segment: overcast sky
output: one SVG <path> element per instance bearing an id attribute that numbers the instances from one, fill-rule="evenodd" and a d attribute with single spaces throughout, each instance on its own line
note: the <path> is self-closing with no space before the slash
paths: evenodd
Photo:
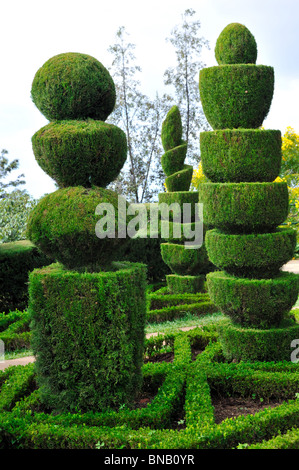
<path id="1" fill-rule="evenodd" d="M 106 49 L 115 42 L 115 34 L 120 26 L 124 26 L 130 35 L 130 41 L 136 45 L 136 56 L 142 69 L 141 81 L 142 92 L 154 97 L 156 90 L 163 93 L 163 74 L 166 68 L 176 64 L 172 46 L 165 41 L 174 26 L 180 23 L 183 12 L 190 7 L 197 12 L 193 18 L 201 21 L 201 35 L 210 42 L 211 49 L 201 55 L 207 66 L 217 65 L 214 55 L 214 49 L 217 38 L 227 23 L 238 22 L 243 24 L 254 34 L 258 48 L 257 64 L 272 65 L 275 72 L 275 89 L 271 109 L 264 123 L 265 128 L 279 129 L 284 133 L 287 126 L 293 127 L 299 133 L 299 0 L 167 0 L 152 0 L 148 2 L 137 0 L 50 0 L 1 0 L 0 7 L 1 29 L 0 141 L 0 147 L 8 150 L 10 159 L 18 158 L 20 162 L 20 171 L 25 173 L 26 188 L 31 195 L 38 197 L 55 189 L 54 183 L 37 165 L 32 151 L 31 136 L 47 122 L 32 102 L 30 96 L 32 80 L 36 72 L 50 57 L 63 52 L 79 52 L 92 55 L 109 68 L 112 59 Z"/>

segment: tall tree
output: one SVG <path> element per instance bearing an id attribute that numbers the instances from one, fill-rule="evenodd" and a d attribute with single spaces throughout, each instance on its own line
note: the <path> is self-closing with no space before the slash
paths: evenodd
<path id="1" fill-rule="evenodd" d="M 23 174 L 19 175 L 16 179 L 9 181 L 8 182 L 6 178 L 10 175 L 12 171 L 18 169 L 19 165 L 19 161 L 16 159 L 10 162 L 6 156 L 8 154 L 8 150 L 2 149 L 0 155 L 0 199 L 7 196 L 7 189 L 12 187 L 16 187 L 20 185 L 25 184 L 25 181 L 21 179 L 25 176 Z"/>
<path id="2" fill-rule="evenodd" d="M 209 48 L 209 44 L 207 40 L 199 36 L 199 32 L 201 25 L 200 21 L 193 19 L 196 12 L 192 9 L 188 9 L 183 13 L 181 23 L 173 28 L 170 37 L 165 39 L 172 44 L 175 50 L 176 58 L 176 66 L 167 68 L 164 74 L 164 84 L 173 87 L 174 91 L 173 101 L 179 108 L 181 113 L 184 131 L 184 139 L 188 144 L 188 150 L 187 157 L 191 163 L 196 162 L 198 163 L 200 159 L 199 150 L 199 131 L 210 129 L 205 117 L 201 106 L 198 85 L 198 78 L 199 72 L 205 65 L 200 58 L 203 47 Z"/>
<path id="3" fill-rule="evenodd" d="M 117 99 L 115 109 L 108 121 L 117 124 L 127 133 L 128 155 L 127 163 L 117 179 L 110 187 L 123 194 L 131 201 L 138 203 L 150 201 L 155 193 L 155 183 L 160 185 L 161 173 L 154 171 L 162 151 L 160 141 L 160 134 L 161 124 L 165 114 L 169 100 L 165 94 L 161 98 L 157 93 L 156 98 L 152 100 L 140 91 L 140 83 L 138 79 L 141 68 L 137 65 L 134 53 L 135 45 L 127 40 L 127 34 L 124 27 L 120 27 L 116 35 L 116 43 L 108 48 L 113 58 L 110 71 L 115 83 L 117 92 Z"/>

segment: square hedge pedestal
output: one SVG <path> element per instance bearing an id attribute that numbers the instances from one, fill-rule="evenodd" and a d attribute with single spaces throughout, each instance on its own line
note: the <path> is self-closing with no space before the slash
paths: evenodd
<path id="1" fill-rule="evenodd" d="M 29 291 L 29 308 L 32 321 L 32 347 L 36 360 L 37 381 L 40 389 L 42 403 L 56 411 L 98 411 L 130 404 L 134 399 L 142 383 L 141 367 L 143 360 L 145 319 L 146 313 L 145 288 L 146 284 L 146 265 L 124 262 L 113 263 L 114 271 L 93 273 L 81 273 L 65 269 L 62 265 L 57 263 L 41 269 L 36 269 L 30 274 Z"/>

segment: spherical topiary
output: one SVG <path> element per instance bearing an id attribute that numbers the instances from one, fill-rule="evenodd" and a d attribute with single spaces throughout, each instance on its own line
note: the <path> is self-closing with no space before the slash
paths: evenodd
<path id="1" fill-rule="evenodd" d="M 105 120 L 114 109 L 116 97 L 115 86 L 112 78 L 108 70 L 97 60 L 89 55 L 78 53 L 63 53 L 49 59 L 36 73 L 32 85 L 31 95 L 34 103 L 44 116 L 50 121 L 72 119 L 83 119 L 90 118 L 100 120 Z"/>
<path id="2" fill-rule="evenodd" d="M 53 122 L 42 128 L 33 136 L 32 141 L 35 158 L 42 169 L 62 187 L 77 186 L 91 187 L 93 185 L 105 187 L 117 177 L 125 162 L 127 155 L 127 147 L 126 134 L 118 127 L 104 122 L 89 119 L 85 121 L 70 120 Z"/>
<path id="3" fill-rule="evenodd" d="M 202 166 L 204 174 L 213 182 L 271 182 L 275 180 L 280 173 L 282 153 L 281 150 L 281 132 L 277 130 L 247 129 L 226 129 L 224 130 L 202 132 L 200 135 L 200 145 Z"/>
<path id="4" fill-rule="evenodd" d="M 212 302 L 226 315 L 230 317 L 232 321 L 241 325 L 256 328 L 269 328 L 279 326 L 283 318 L 290 310 L 297 300 L 298 294 L 298 279 L 296 274 L 286 272 L 282 272 L 276 277 L 269 279 L 251 279 L 232 276 L 223 271 L 219 271 L 207 274 L 207 281 L 208 289 Z"/>
<path id="5" fill-rule="evenodd" d="M 239 233 L 254 233 L 272 231 L 287 218 L 289 205 L 289 200 L 287 184 L 283 183 L 203 183 L 198 186 L 199 202 L 203 204 L 203 222 L 210 227 L 218 228 L 226 232 Z"/>
<path id="6" fill-rule="evenodd" d="M 224 65 L 205 68 L 200 71 L 199 80 L 199 86 L 200 94 L 203 110 L 208 121 L 213 129 L 256 128 L 261 126 L 269 111 L 273 95 L 274 87 L 274 72 L 273 68 L 269 66 L 248 64 L 238 64 L 236 65 Z"/>
<path id="7" fill-rule="evenodd" d="M 125 228 L 126 221 L 125 214 L 118 214 L 118 194 L 110 190 L 95 187 L 90 190 L 79 186 L 60 189 L 44 197 L 34 209 L 31 214 L 27 229 L 28 238 L 47 255 L 63 264 L 70 269 L 98 270 L 108 265 L 117 255 L 118 251 L 128 239 L 118 238 L 118 229 L 121 223 Z M 107 237 L 99 239 L 96 233 L 96 227 L 102 217 L 106 217 L 106 224 L 101 230 L 107 232 Z M 96 207 L 102 203 L 107 205 L 102 207 L 106 210 L 108 203 L 110 209 L 109 214 L 103 211 L 101 215 L 96 214 Z"/>
<path id="8" fill-rule="evenodd" d="M 257 57 L 257 45 L 254 37 L 247 27 L 238 23 L 232 23 L 227 25 L 220 34 L 217 40 L 215 50 L 215 56 L 219 65 L 224 64 L 249 64 L 247 63 L 255 64 Z"/>
<path id="9" fill-rule="evenodd" d="M 279 270 L 286 262 L 292 258 L 296 245 L 296 231 L 290 228 L 277 229 L 273 233 L 244 234 L 232 234 L 224 233 L 217 229 L 211 230 L 206 233 L 205 242 L 211 262 L 219 268 L 228 272 L 234 275 L 253 278 L 266 278 L 274 276 L 278 274 Z"/>

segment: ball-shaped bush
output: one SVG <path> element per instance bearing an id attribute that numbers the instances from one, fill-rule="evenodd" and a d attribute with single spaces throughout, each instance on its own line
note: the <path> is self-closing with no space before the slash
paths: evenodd
<path id="1" fill-rule="evenodd" d="M 128 239 L 118 237 L 120 226 L 125 227 L 126 219 L 125 213 L 118 211 L 118 194 L 110 190 L 96 187 L 89 189 L 78 186 L 60 189 L 44 197 L 32 211 L 27 227 L 27 237 L 43 252 L 70 269 L 96 271 L 109 266 L 111 261 L 115 259 L 119 250 Z M 103 238 L 98 238 L 96 230 L 102 219 L 101 233 L 107 232 L 107 236 Z M 97 208 L 100 203 L 106 205 L 101 207 L 101 214 Z M 127 202 L 123 201 L 125 207 Z"/>
<path id="2" fill-rule="evenodd" d="M 92 185 L 105 187 L 117 177 L 125 162 L 127 155 L 127 142 L 125 133 L 117 126 L 101 121 L 88 119 L 84 121 L 69 120 L 52 122 L 35 133 L 32 139 L 33 150 L 36 160 L 42 169 L 52 178 L 56 181 L 59 187 L 78 186 L 91 187 Z"/>
<path id="3" fill-rule="evenodd" d="M 32 100 L 40 111 L 49 121 L 69 119 L 83 119 L 90 118 L 100 120 L 105 120 L 113 110 L 115 105 L 116 95 L 115 86 L 112 78 L 108 70 L 97 60 L 89 55 L 78 53 L 62 53 L 51 58 L 37 71 L 33 80 L 31 92 Z"/>
<path id="4" fill-rule="evenodd" d="M 238 23 L 231 23 L 225 27 L 223 31 L 220 34 L 217 40 L 215 50 L 215 56 L 219 65 L 226 64 L 249 64 L 247 63 L 255 64 L 257 57 L 257 45 L 254 37 L 247 27 Z"/>

